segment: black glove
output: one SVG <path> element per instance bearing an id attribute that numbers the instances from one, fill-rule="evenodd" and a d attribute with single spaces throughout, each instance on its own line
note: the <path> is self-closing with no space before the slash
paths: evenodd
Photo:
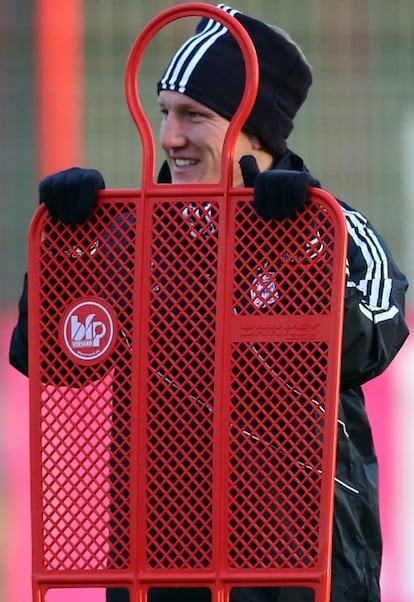
<path id="1" fill-rule="evenodd" d="M 89 218 L 95 206 L 98 190 L 105 188 L 105 182 L 100 172 L 94 169 L 83 169 L 78 167 L 74 167 L 46 177 L 39 183 L 40 203 L 44 203 L 49 213 L 54 219 L 59 220 L 68 225 L 73 224 L 80 224 Z"/>
<path id="2" fill-rule="evenodd" d="M 240 158 L 240 164 L 243 180 L 246 187 L 254 187 L 254 207 L 257 214 L 267 220 L 272 219 L 280 221 L 288 217 L 293 218 L 297 209 L 303 207 L 308 197 L 308 190 L 310 186 L 320 187 L 320 182 L 309 173 L 305 171 L 283 170 L 277 169 L 260 172 L 255 157 L 248 155 Z"/>

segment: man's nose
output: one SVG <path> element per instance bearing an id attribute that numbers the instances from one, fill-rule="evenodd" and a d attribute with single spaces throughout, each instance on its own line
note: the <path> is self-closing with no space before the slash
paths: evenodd
<path id="1" fill-rule="evenodd" d="M 187 139 L 182 123 L 178 118 L 171 114 L 170 114 L 163 120 L 160 131 L 160 140 L 161 146 L 165 149 L 175 148 L 185 146 Z"/>

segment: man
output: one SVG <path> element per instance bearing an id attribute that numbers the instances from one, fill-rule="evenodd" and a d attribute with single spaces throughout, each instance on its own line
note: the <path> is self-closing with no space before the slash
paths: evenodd
<path id="1" fill-rule="evenodd" d="M 379 514 L 377 463 L 361 385 L 379 374 L 390 364 L 407 337 L 408 331 L 404 318 L 404 297 L 408 283 L 395 264 L 385 243 L 363 215 L 339 201 L 347 221 L 349 238 L 341 379 L 340 413 L 334 522 L 332 602 L 376 602 L 380 600 L 379 582 L 382 547 Z M 216 182 L 220 175 L 222 146 L 229 122 L 239 103 L 244 87 L 244 62 L 237 44 L 226 28 L 210 19 L 201 19 L 195 35 L 181 46 L 171 60 L 158 85 L 158 97 L 162 117 L 160 140 L 166 159 L 159 176 L 160 182 L 185 183 Z M 309 173 L 300 157 L 286 146 L 295 115 L 305 99 L 312 81 L 311 70 L 300 50 L 285 33 L 224 5 L 218 5 L 242 23 L 256 47 L 260 70 L 260 85 L 255 105 L 237 140 L 234 165 L 234 185 L 254 186 L 255 211 L 266 220 L 295 219 L 296 210 L 306 203 L 308 186 L 319 184 Z M 97 191 L 105 186 L 102 177 L 97 171 L 75 168 L 45 178 L 40 185 L 40 197 L 53 217 L 67 223 L 82 223 L 93 209 Z M 314 598 L 311 590 L 260 588 L 234 591 L 231 602 L 308 602 Z M 27 299 L 25 290 L 20 301 L 19 321 L 14 330 L 10 353 L 11 363 L 27 375 Z M 160 588 L 149 593 L 151 602 L 204 602 L 210 598 L 206 589 L 174 590 Z M 108 590 L 108 601 L 117 602 L 128 600 L 127 590 Z"/>

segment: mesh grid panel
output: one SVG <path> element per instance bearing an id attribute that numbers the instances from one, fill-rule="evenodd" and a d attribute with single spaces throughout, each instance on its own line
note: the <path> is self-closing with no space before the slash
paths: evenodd
<path id="1" fill-rule="evenodd" d="M 318 560 L 318 539 L 322 460 L 321 445 L 324 424 L 320 393 L 325 379 L 317 376 L 326 372 L 326 345 L 304 344 L 255 346 L 243 345 L 234 352 L 234 370 L 244 376 L 233 383 L 232 392 L 234 399 L 231 410 L 232 429 L 230 462 L 231 466 L 230 512 L 231 544 L 229 563 L 231 567 L 314 567 Z M 283 368 L 277 357 L 290 357 L 293 366 L 306 366 L 301 377 Z M 311 388 L 307 382 L 309 373 L 313 373 L 316 366 L 316 379 Z M 260 383 L 252 395 L 251 382 Z"/>
<path id="2" fill-rule="evenodd" d="M 213 428 L 212 413 L 214 395 L 216 287 L 218 239 L 217 209 L 210 204 L 200 205 L 179 202 L 173 207 L 160 203 L 154 207 L 149 328 L 149 358 L 150 376 L 147 462 L 148 522 L 148 562 L 151 567 L 178 568 L 188 566 L 192 568 L 210 567 L 211 561 L 212 521 L 211 493 L 212 489 Z"/>
<path id="3" fill-rule="evenodd" d="M 85 225 L 69 227 L 53 222 L 40 209 L 31 227 L 30 301 L 31 305 L 30 341 L 34 566 L 43 583 L 83 583 L 145 588 L 163 582 L 190 586 L 195 576 L 214 591 L 229 583 L 310 583 L 327 568 L 332 506 L 336 409 L 343 288 L 345 232 L 338 210 L 322 190 L 296 219 L 279 224 L 261 221 L 253 211 L 251 198 L 241 193 L 235 198 L 207 197 L 141 198 L 139 191 L 104 191 L 92 218 Z"/>

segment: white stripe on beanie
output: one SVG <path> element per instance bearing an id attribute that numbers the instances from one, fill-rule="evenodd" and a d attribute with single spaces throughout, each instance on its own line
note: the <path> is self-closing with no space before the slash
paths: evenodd
<path id="1" fill-rule="evenodd" d="M 187 57 L 191 55 L 195 46 L 207 36 L 210 35 L 210 28 L 218 29 L 221 25 L 210 19 L 203 31 L 189 38 L 178 50 L 171 60 L 166 71 L 164 76 L 161 81 L 161 85 L 164 89 L 167 85 L 171 86 L 174 85 L 177 78 L 178 77 L 183 64 Z"/>
<path id="2" fill-rule="evenodd" d="M 220 37 L 228 31 L 226 27 L 210 18 L 202 31 L 188 39 L 178 50 L 170 62 L 165 74 L 160 83 L 162 89 L 178 90 L 181 93 L 185 93 L 187 84 L 192 74 L 208 50 L 216 41 Z M 233 16 L 239 12 L 224 4 L 219 4 L 218 8 L 228 13 Z"/>

